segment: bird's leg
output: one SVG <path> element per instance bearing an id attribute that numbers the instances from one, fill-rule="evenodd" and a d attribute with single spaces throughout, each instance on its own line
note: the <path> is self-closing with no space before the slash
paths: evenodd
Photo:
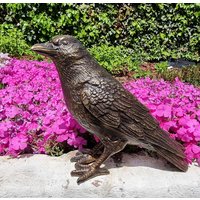
<path id="1" fill-rule="evenodd" d="M 120 151 L 126 146 L 127 142 L 128 141 L 122 140 L 112 141 L 108 138 L 106 138 L 102 140 L 102 142 L 104 145 L 104 150 L 100 157 L 94 162 L 91 165 L 79 166 L 79 169 L 73 170 L 71 173 L 72 176 L 79 176 L 77 183 L 80 183 L 86 181 L 86 180 L 95 176 L 104 175 L 102 174 L 107 174 L 110 172 L 105 168 L 100 168 L 101 164 L 111 156 Z"/>
<path id="2" fill-rule="evenodd" d="M 81 164 L 89 164 L 95 161 L 99 154 L 99 153 L 103 147 L 103 145 L 100 141 L 93 149 L 85 149 L 81 152 L 77 152 L 76 154 L 77 155 L 71 158 L 71 162 L 77 162 L 78 165 L 78 163 Z"/>

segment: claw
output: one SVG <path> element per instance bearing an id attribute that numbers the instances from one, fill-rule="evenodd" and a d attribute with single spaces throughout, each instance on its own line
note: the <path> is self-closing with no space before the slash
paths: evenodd
<path id="1" fill-rule="evenodd" d="M 72 162 L 77 162 L 84 157 L 82 156 L 84 155 L 77 155 L 73 157 L 69 160 Z"/>
<path id="2" fill-rule="evenodd" d="M 95 176 L 104 175 L 109 174 L 109 171 L 105 168 L 100 168 L 101 164 L 110 157 L 113 153 L 113 150 L 115 154 L 116 153 L 120 151 L 126 146 L 127 142 L 126 140 L 119 140 L 113 141 L 106 137 L 105 137 L 103 141 L 104 146 L 105 144 L 103 152 L 97 159 L 99 149 L 103 147 L 103 146 L 101 143 L 94 149 L 93 150 L 91 155 L 86 154 L 86 156 L 81 156 L 81 159 L 79 156 L 79 160 L 75 163 L 76 170 L 73 170 L 71 173 L 72 176 L 79 176 L 77 183 L 79 184 Z"/>
<path id="3" fill-rule="evenodd" d="M 71 158 L 70 161 L 73 162 L 77 162 L 83 164 L 89 164 L 95 161 L 97 159 L 92 156 L 88 154 L 80 154 L 78 155 L 77 155 Z"/>
<path id="4" fill-rule="evenodd" d="M 83 149 L 81 153 L 80 151 L 78 152 L 77 152 L 75 156 L 70 159 L 71 162 L 77 162 L 81 159 L 85 157 L 87 155 L 91 154 L 91 150 L 87 149 Z"/>
<path id="5" fill-rule="evenodd" d="M 95 161 L 97 159 L 90 155 L 86 155 L 83 157 L 78 161 L 77 162 L 81 164 L 89 164 Z"/>
<path id="6" fill-rule="evenodd" d="M 76 164 L 75 162 L 75 169 L 87 169 L 91 166 L 89 165 L 87 165 L 83 164 L 77 162 Z"/>
<path id="7" fill-rule="evenodd" d="M 108 169 L 104 168 L 92 168 L 91 165 L 85 165 L 78 163 L 76 163 L 75 166 L 76 170 L 74 170 L 71 172 L 71 176 L 77 176 L 79 177 L 77 181 L 78 185 L 79 184 L 91 178 L 102 175 L 106 175 L 110 173 L 109 172 Z"/>
<path id="8" fill-rule="evenodd" d="M 99 158 L 99 152 L 103 147 L 104 146 L 100 143 L 99 143 L 92 149 L 82 149 L 81 153 L 80 151 L 76 153 L 76 155 L 69 160 L 72 162 L 79 162 L 87 164 L 91 163 L 95 161 L 98 156 Z"/>
<path id="9" fill-rule="evenodd" d="M 71 176 L 80 176 L 84 174 L 84 173 L 88 171 L 85 169 L 79 169 L 71 171 Z"/>
<path id="10" fill-rule="evenodd" d="M 79 184 L 82 183 L 87 180 L 91 178 L 93 178 L 97 176 L 104 175 L 106 175 L 110 173 L 106 168 L 102 168 L 94 169 L 96 168 L 91 168 L 90 171 L 88 171 L 84 173 L 83 174 L 84 175 L 81 175 L 82 173 L 80 174 L 81 176 L 77 179 L 77 183 Z"/>
<path id="11" fill-rule="evenodd" d="M 81 153 L 84 154 L 89 154 L 89 156 L 92 152 L 92 150 L 90 149 L 82 149 Z"/>

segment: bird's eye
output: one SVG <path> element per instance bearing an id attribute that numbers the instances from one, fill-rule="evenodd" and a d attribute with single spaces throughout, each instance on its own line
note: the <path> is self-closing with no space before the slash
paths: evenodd
<path id="1" fill-rule="evenodd" d="M 52 39 L 52 43 L 55 45 L 59 45 L 59 40 L 58 39 L 54 39 L 53 41 Z"/>
<path id="2" fill-rule="evenodd" d="M 62 43 L 63 45 L 67 45 L 68 43 L 68 41 L 67 40 L 63 40 Z"/>

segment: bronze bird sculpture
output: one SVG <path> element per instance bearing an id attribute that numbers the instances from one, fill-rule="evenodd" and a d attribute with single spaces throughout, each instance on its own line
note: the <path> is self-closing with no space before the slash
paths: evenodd
<path id="1" fill-rule="evenodd" d="M 102 67 L 96 61 L 82 45 L 77 39 L 69 35 L 62 35 L 53 37 L 50 42 L 39 44 L 35 44 L 31 49 L 40 54 L 47 56 L 52 59 L 57 69 L 61 83 L 65 101 L 69 111 L 80 124 L 91 133 L 97 135 L 100 139 L 100 143 L 89 152 L 81 153 L 71 159 L 76 162 L 75 166 L 76 170 L 72 171 L 71 174 L 79 177 L 77 181 L 79 183 L 97 175 L 110 173 L 106 168 L 100 168 L 101 164 L 111 156 L 124 149 L 127 144 L 137 145 L 155 151 L 175 166 L 182 171 L 187 171 L 188 166 L 185 160 L 185 156 L 183 152 L 183 146 L 174 140 L 170 138 L 168 133 L 160 128 L 158 122 L 150 115 L 149 110 L 130 93 Z M 99 149 L 103 148 L 102 154 L 98 156 Z"/>

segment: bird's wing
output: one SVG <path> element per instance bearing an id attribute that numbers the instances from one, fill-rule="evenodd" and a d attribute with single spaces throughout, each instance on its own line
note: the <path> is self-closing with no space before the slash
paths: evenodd
<path id="1" fill-rule="evenodd" d="M 92 83 L 84 85 L 81 96 L 82 102 L 85 107 L 95 118 L 99 120 L 100 124 L 99 125 L 104 127 L 112 131 L 118 135 L 116 136 L 123 136 L 119 134 L 121 134 L 130 140 L 132 139 L 149 145 L 161 155 L 180 169 L 186 172 L 187 168 L 187 164 L 183 160 L 185 157 L 183 151 L 183 146 L 174 140 L 170 138 L 168 133 L 161 129 L 160 129 L 158 124 L 155 120 L 150 114 L 148 109 L 141 103 L 130 93 L 124 89 L 121 85 L 115 82 L 116 81 L 109 82 L 104 79 L 100 80 L 95 80 L 93 85 Z"/>
<path id="2" fill-rule="evenodd" d="M 119 83 L 114 81 L 110 82 L 104 78 L 98 79 L 93 78 L 93 80 L 89 83 L 84 85 L 81 95 L 81 97 L 83 104 L 90 113 L 96 118 L 104 125 L 113 129 L 121 127 L 129 134 L 135 134 L 142 138 L 144 133 L 143 132 L 144 128 L 148 130 L 154 130 L 157 126 L 153 117 L 149 115 L 149 110 L 142 104 L 130 93 L 123 88 Z"/>
<path id="3" fill-rule="evenodd" d="M 99 79 L 94 81 L 94 77 L 92 80 L 89 84 L 85 84 L 82 91 L 81 96 L 81 97 L 83 104 L 90 113 L 96 118 L 104 124 L 109 127 L 116 128 L 119 126 L 120 122 L 120 114 L 116 108 L 114 106 L 113 102 L 115 101 L 114 94 L 116 92 L 116 88 L 111 88 L 107 86 L 101 81 Z"/>

